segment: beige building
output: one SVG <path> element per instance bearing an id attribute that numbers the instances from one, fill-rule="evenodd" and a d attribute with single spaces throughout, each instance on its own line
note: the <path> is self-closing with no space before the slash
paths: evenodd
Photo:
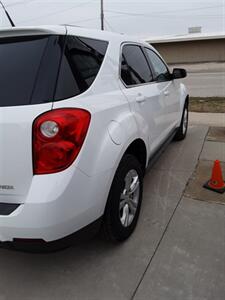
<path id="1" fill-rule="evenodd" d="M 225 62 L 225 33 L 215 34 L 201 34 L 190 34 L 182 36 L 169 37 L 148 39 L 147 41 L 153 45 L 165 59 L 169 64 L 190 63 L 220 62 Z"/>

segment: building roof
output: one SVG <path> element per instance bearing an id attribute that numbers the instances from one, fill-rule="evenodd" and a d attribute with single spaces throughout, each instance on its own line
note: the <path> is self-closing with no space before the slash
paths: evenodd
<path id="1" fill-rule="evenodd" d="M 153 37 L 155 36 L 145 39 L 145 41 L 146 41 L 153 44 L 160 43 L 167 43 L 180 42 L 191 41 L 206 40 L 225 39 L 225 32 L 222 32 L 218 33 L 198 33 L 194 34 L 178 35 L 169 36 Z"/>

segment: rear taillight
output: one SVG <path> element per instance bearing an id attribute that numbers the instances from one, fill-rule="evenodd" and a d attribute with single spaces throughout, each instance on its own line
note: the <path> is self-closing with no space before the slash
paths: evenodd
<path id="1" fill-rule="evenodd" d="M 87 133 L 91 117 L 89 112 L 81 109 L 66 108 L 64 109 L 58 109 L 50 111 L 41 115 L 34 121 L 33 128 L 33 160 L 34 174 L 47 174 L 59 172 L 66 169 L 73 163 L 80 151 Z"/>

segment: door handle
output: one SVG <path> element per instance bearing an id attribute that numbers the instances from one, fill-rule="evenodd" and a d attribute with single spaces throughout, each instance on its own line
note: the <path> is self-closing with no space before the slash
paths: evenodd
<path id="1" fill-rule="evenodd" d="M 146 102 L 146 97 L 143 95 L 138 95 L 136 99 L 136 102 L 141 103 L 139 104 Z"/>
<path id="2" fill-rule="evenodd" d="M 165 96 L 169 96 L 170 94 L 170 92 L 169 91 L 165 91 L 164 94 Z"/>

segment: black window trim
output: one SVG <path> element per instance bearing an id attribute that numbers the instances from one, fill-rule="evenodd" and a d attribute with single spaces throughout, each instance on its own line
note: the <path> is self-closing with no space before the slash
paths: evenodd
<path id="1" fill-rule="evenodd" d="M 153 81 L 156 83 L 160 83 L 156 78 L 155 69 L 154 71 L 154 66 L 152 64 L 151 60 L 149 59 L 145 49 L 147 49 L 151 51 L 160 59 L 167 69 L 169 74 L 171 75 L 171 74 L 171 73 L 167 64 L 163 59 L 164 58 L 160 57 L 158 53 L 149 47 L 145 46 L 144 45 L 143 50 L 144 52 L 147 60 L 151 67 L 153 75 Z M 171 78 L 164 81 L 160 81 L 163 82 L 169 82 L 173 80 L 171 76 Z"/>
<path id="2" fill-rule="evenodd" d="M 123 85 L 128 89 L 129 88 L 133 88 L 148 85 L 155 83 L 154 78 L 154 74 L 152 69 L 150 65 L 149 64 L 148 60 L 147 60 L 145 52 L 143 48 L 144 48 L 143 44 L 135 42 L 123 42 L 121 45 L 120 50 L 119 67 L 119 78 Z M 143 83 L 138 84 L 128 85 L 124 82 L 121 75 L 122 69 L 122 65 L 123 47 L 128 45 L 129 46 L 136 46 L 140 47 L 143 54 L 146 60 L 146 62 L 149 68 L 150 72 L 152 75 L 153 80 L 149 82 Z"/>

